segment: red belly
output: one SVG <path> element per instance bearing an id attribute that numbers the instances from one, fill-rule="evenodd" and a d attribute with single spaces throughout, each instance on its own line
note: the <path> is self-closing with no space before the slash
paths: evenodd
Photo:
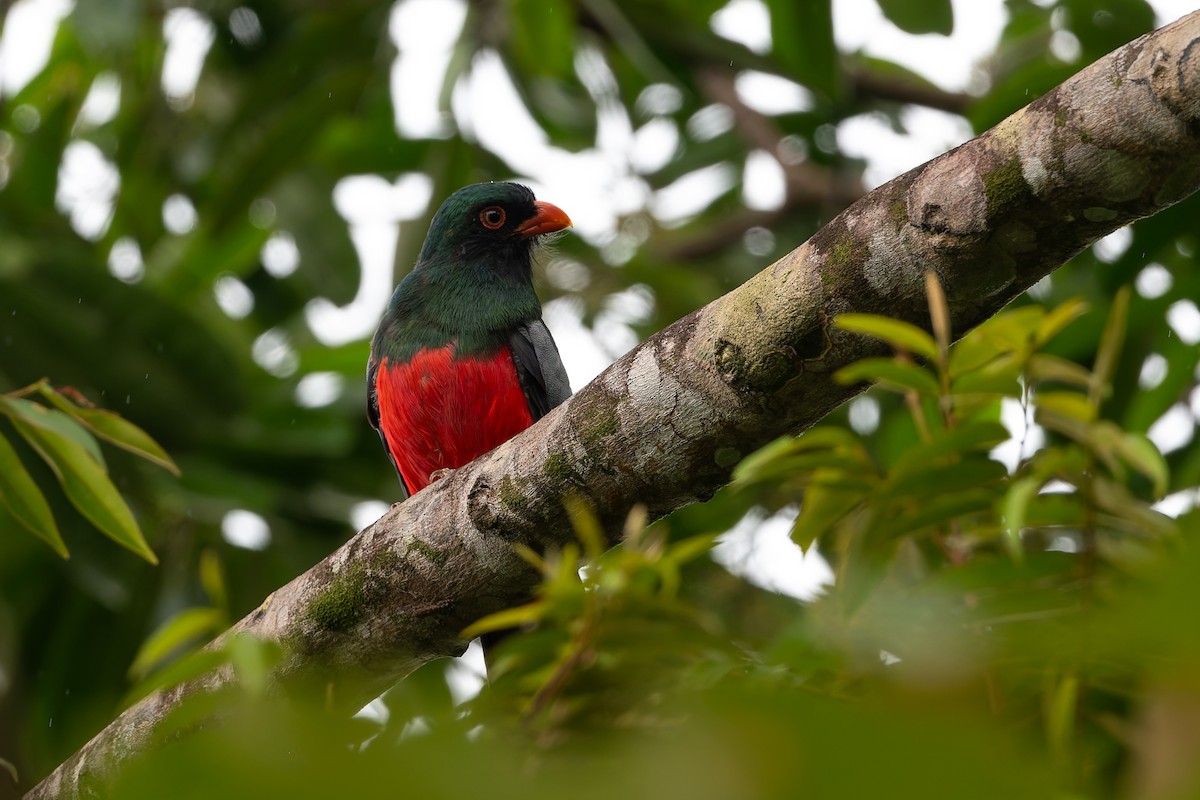
<path id="1" fill-rule="evenodd" d="M 375 382 L 382 430 L 393 458 L 410 494 L 428 486 L 430 473 L 440 469 L 457 468 L 499 445 L 532 424 L 532 416 L 508 348 L 483 358 L 454 357 L 452 345 L 436 349 L 422 349 L 407 363 L 390 363 L 386 358 L 381 362 Z"/>

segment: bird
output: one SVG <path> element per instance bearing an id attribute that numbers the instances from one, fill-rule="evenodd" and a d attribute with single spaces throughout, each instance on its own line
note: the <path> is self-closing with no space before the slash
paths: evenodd
<path id="1" fill-rule="evenodd" d="M 542 319 L 542 307 L 533 285 L 533 254 L 543 236 L 569 228 L 573 222 L 558 206 L 537 200 L 528 187 L 511 181 L 471 184 L 452 193 L 435 213 L 414 267 L 397 285 L 371 342 L 367 371 L 367 415 L 399 477 L 405 499 L 532 425 L 571 395 L 568 377 L 553 337 Z"/>

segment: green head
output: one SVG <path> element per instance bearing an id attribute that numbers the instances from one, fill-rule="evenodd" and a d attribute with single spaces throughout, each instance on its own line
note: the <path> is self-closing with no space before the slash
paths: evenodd
<path id="1" fill-rule="evenodd" d="M 515 183 L 496 182 L 468 185 L 448 197 L 435 214 L 413 271 L 397 286 L 379 333 L 397 355 L 420 347 L 439 346 L 452 339 L 458 340 L 460 353 L 488 349 L 503 342 L 517 325 L 538 318 L 542 310 L 532 284 L 532 250 L 539 236 L 571 226 L 570 218 L 557 206 L 537 201 L 529 188 Z"/>
<path id="2" fill-rule="evenodd" d="M 449 196 L 434 215 L 416 266 L 416 270 L 427 269 L 459 268 L 463 262 L 487 266 L 500 271 L 507 269 L 526 270 L 518 276 L 528 281 L 532 247 L 537 236 L 566 228 L 572 223 L 562 210 L 550 204 L 536 201 L 532 191 L 523 185 L 505 182 L 490 182 L 466 186 Z"/>

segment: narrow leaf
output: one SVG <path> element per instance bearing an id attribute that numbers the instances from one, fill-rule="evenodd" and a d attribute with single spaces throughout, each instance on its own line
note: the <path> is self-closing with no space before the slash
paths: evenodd
<path id="1" fill-rule="evenodd" d="M 914 364 L 902 362 L 887 358 L 867 358 L 856 362 L 839 370 L 835 375 L 835 379 L 844 384 L 852 384 L 864 381 L 877 382 L 886 388 L 903 393 L 912 390 L 925 397 L 938 397 L 939 387 L 936 379 L 928 370 Z"/>
<path id="2" fill-rule="evenodd" d="M 814 486 L 805 493 L 800 512 L 792 527 L 791 539 L 805 551 L 810 546 L 846 515 L 861 503 L 864 497 L 862 492 L 824 486 Z"/>
<path id="3" fill-rule="evenodd" d="M 925 274 L 927 294 L 932 326 L 939 349 L 939 363 L 944 363 L 952 341 L 950 314 L 945 294 L 934 270 L 927 270 Z"/>
<path id="4" fill-rule="evenodd" d="M 714 545 L 719 534 L 702 534 L 693 536 L 671 545 L 667 553 L 668 560 L 675 564 L 682 564 L 692 560 L 710 551 Z"/>
<path id="5" fill-rule="evenodd" d="M 1035 338 L 1036 345 L 1040 347 L 1050 340 L 1088 310 L 1087 303 L 1080 298 L 1071 298 L 1061 304 L 1047 313 L 1038 326 Z"/>
<path id="6" fill-rule="evenodd" d="M 178 613 L 161 625 L 140 647 L 128 671 L 129 676 L 134 679 L 141 679 L 150 673 L 177 649 L 202 637 L 210 638 L 221 630 L 224 616 L 220 610 L 215 608 L 189 608 Z"/>
<path id="7" fill-rule="evenodd" d="M 951 34 L 953 30 L 953 10 L 950 0 L 877 0 L 880 8 L 889 21 L 905 32 L 913 34 L 935 33 L 945 35 Z"/>
<path id="8" fill-rule="evenodd" d="M 1113 444 L 1116 452 L 1124 461 L 1152 482 L 1154 495 L 1157 499 L 1165 494 L 1169 483 L 1169 469 L 1166 461 L 1156 446 L 1144 435 L 1132 432 L 1124 432 Z"/>
<path id="9" fill-rule="evenodd" d="M 1084 389 L 1090 386 L 1092 378 L 1090 371 L 1078 364 L 1063 358 L 1045 353 L 1037 353 L 1030 358 L 1029 365 L 1029 377 L 1036 381 L 1052 381 L 1069 385 Z"/>
<path id="10" fill-rule="evenodd" d="M 229 606 L 225 579 L 221 563 L 216 551 L 211 548 L 206 548 L 201 552 L 199 568 L 201 583 L 204 588 L 214 607 L 223 611 L 227 611 Z"/>
<path id="11" fill-rule="evenodd" d="M 6 398 L 0 395 L 0 411 L 8 414 L 13 421 L 19 420 L 41 429 L 59 434 L 83 448 L 102 467 L 106 466 L 103 455 L 94 437 L 81 425 L 70 416 L 55 409 L 49 409 L 31 401 L 19 398 Z"/>
<path id="12" fill-rule="evenodd" d="M 1078 393 L 1065 391 L 1061 392 L 1038 392 L 1036 399 L 1036 405 L 1038 409 L 1052 412 L 1083 423 L 1089 423 L 1095 420 L 1097 411 L 1095 406 L 1089 403 L 1089 399 Z"/>
<path id="13" fill-rule="evenodd" d="M 994 490 L 969 490 L 941 495 L 919 505 L 915 511 L 896 515 L 891 519 L 883 521 L 887 529 L 883 531 L 889 539 L 927 529 L 941 527 L 952 521 L 970 515 L 988 511 L 994 507 L 995 499 Z"/>
<path id="14" fill-rule="evenodd" d="M 883 316 L 868 314 L 851 313 L 839 315 L 834 322 L 836 326 L 847 331 L 874 336 L 887 342 L 896 348 L 919 355 L 931 361 L 936 361 L 938 352 L 937 346 L 932 336 L 920 328 L 909 323 Z"/>
<path id="15" fill-rule="evenodd" d="M 564 504 L 576 535 L 582 544 L 589 559 L 597 558 L 608 548 L 603 530 L 589 501 L 577 495 L 572 494 L 564 498 Z"/>
<path id="16" fill-rule="evenodd" d="M 1012 397 L 1020 397 L 1022 392 L 1018 377 L 1021 365 L 1019 359 L 1012 355 L 1005 355 L 993 361 L 983 368 L 962 374 L 952 381 L 952 394 L 957 395 L 994 395 Z"/>
<path id="17" fill-rule="evenodd" d="M 951 350 L 949 365 L 950 374 L 953 379 L 985 367 L 997 359 L 1009 353 L 1008 349 L 999 347 L 997 343 L 983 334 L 980 329 L 975 329 L 958 341 Z"/>
<path id="18" fill-rule="evenodd" d="M 745 482 L 751 482 L 760 479 L 762 473 L 780 459 L 791 453 L 796 449 L 798 440 L 791 436 L 784 436 L 770 442 L 744 458 L 733 470 L 733 480 L 740 483 Z"/>
<path id="19" fill-rule="evenodd" d="M 532 603 L 508 609 L 486 616 L 464 629 L 460 635 L 466 639 L 472 639 L 484 633 L 516 627 L 536 621 L 543 616 L 546 606 L 544 602 L 537 601 Z"/>
<path id="20" fill-rule="evenodd" d="M 1065 415 L 1040 406 L 1035 406 L 1034 418 L 1036 423 L 1044 427 L 1059 433 L 1081 443 L 1088 441 L 1091 429 L 1090 423 L 1083 422 L 1073 416 Z"/>
<path id="21" fill-rule="evenodd" d="M 224 639 L 223 650 L 228 654 L 241 686 L 256 695 L 262 695 L 269 687 L 271 670 L 277 665 L 282 656 L 282 650 L 276 642 L 260 639 L 250 634 L 240 633 Z"/>
<path id="22" fill-rule="evenodd" d="M 70 438 L 53 430 L 32 425 L 20 418 L 14 418 L 13 423 L 21 434 L 53 469 L 68 498 L 79 511 L 107 536 L 152 563 L 157 563 L 157 559 L 145 540 L 129 508 L 103 469 L 84 448 Z"/>
<path id="23" fill-rule="evenodd" d="M 824 447 L 831 448 L 845 448 L 861 450 L 862 446 L 861 441 L 855 433 L 844 428 L 829 426 L 811 428 L 796 440 L 797 449 L 812 449 Z"/>
<path id="24" fill-rule="evenodd" d="M 1063 757 L 1069 751 L 1074 734 L 1079 692 L 1079 678 L 1071 672 L 1064 675 L 1055 688 L 1047 710 L 1047 737 L 1052 751 Z"/>
<path id="25" fill-rule="evenodd" d="M 1025 525 L 1029 505 L 1038 494 L 1041 483 L 1037 478 L 1027 477 L 1016 481 L 1011 485 L 1004 499 L 1005 545 L 1013 559 L 1018 562 L 1022 560 L 1023 552 L 1020 534 Z"/>
<path id="26" fill-rule="evenodd" d="M 127 708 L 146 696 L 159 689 L 178 685 L 207 674 L 229 661 L 229 654 L 223 649 L 213 649 L 205 648 L 189 654 L 171 663 L 134 686 L 122 700 L 121 707 Z"/>
<path id="27" fill-rule="evenodd" d="M 798 438 L 783 437 L 772 442 L 747 457 L 734 469 L 734 480 L 739 483 L 748 484 L 791 477 L 805 471 L 824 466 L 835 467 L 872 474 L 877 472 L 869 455 L 855 434 L 843 428 L 823 427 L 812 429 Z"/>
<path id="28" fill-rule="evenodd" d="M 893 478 L 901 474 L 919 471 L 930 462 L 953 455 L 961 455 L 989 450 L 1012 436 L 1004 425 L 995 420 L 977 420 L 963 423 L 954 428 L 937 431 L 929 441 L 911 447 L 897 460 L 890 471 Z"/>
<path id="29" fill-rule="evenodd" d="M 770 15 L 772 39 L 779 44 L 773 48 L 773 55 L 788 68 L 796 79 L 810 88 L 836 98 L 840 92 L 840 72 L 838 68 L 838 53 L 835 45 L 832 19 L 831 0 L 806 0 L 800 3 L 793 0 L 767 0 Z"/>
<path id="30" fill-rule="evenodd" d="M 87 427 L 96 435 L 115 445 L 162 466 L 176 475 L 180 474 L 178 467 L 162 447 L 142 429 L 112 411 L 82 407 L 76 404 L 48 384 L 43 383 L 40 388 L 41 394 L 59 410 L 70 415 Z"/>
<path id="31" fill-rule="evenodd" d="M 895 499 L 919 502 L 942 494 L 995 485 L 1008 474 L 1003 464 L 978 455 L 970 458 L 958 459 L 948 463 L 925 463 L 921 469 L 910 469 L 892 477 L 881 490 L 882 495 Z"/>
<path id="32" fill-rule="evenodd" d="M 1088 395 L 1089 403 L 1098 408 L 1104 392 L 1111 382 L 1125 337 L 1126 321 L 1130 297 L 1129 286 L 1124 286 L 1115 295 L 1106 324 L 1101 337 Z"/>
<path id="33" fill-rule="evenodd" d="M 985 322 L 974 335 L 992 342 L 1000 350 L 1023 352 L 1031 346 L 1047 313 L 1042 307 L 1032 305 L 1006 311 Z"/>
<path id="34" fill-rule="evenodd" d="M 64 559 L 70 556 L 57 527 L 51 510 L 42 493 L 20 460 L 16 452 L 4 437 L 0 435 L 0 502 L 23 527 L 46 542 Z"/>

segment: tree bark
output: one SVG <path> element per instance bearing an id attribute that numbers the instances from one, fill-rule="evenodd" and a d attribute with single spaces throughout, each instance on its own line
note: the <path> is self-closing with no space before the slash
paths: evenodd
<path id="1" fill-rule="evenodd" d="M 1113 52 L 976 139 L 883 185 L 851 206 L 808 241 L 742 286 L 650 338 L 533 428 L 394 508 L 321 562 L 270 596 L 226 635 L 244 633 L 279 642 L 287 655 L 272 677 L 282 691 L 298 684 L 320 687 L 333 707 L 352 712 L 423 662 L 463 652 L 462 630 L 481 616 L 524 601 L 538 578 L 509 545 L 516 541 L 540 548 L 563 544 L 573 535 L 561 499 L 571 492 L 588 497 L 614 540 L 631 505 L 642 502 L 654 518 L 713 495 L 743 456 L 783 433 L 802 431 L 859 390 L 835 382 L 834 371 L 877 350 L 878 344 L 830 326 L 834 316 L 848 311 L 886 314 L 929 328 L 923 274 L 933 269 L 946 289 L 956 337 L 983 321 L 1025 289 L 1100 237 L 1183 199 L 1200 186 L 1200 11 Z M 161 720 L 187 696 L 214 691 L 234 680 L 227 668 L 185 685 L 155 693 L 129 709 L 28 794 L 28 798 L 82 797 L 100 790 L 122 762 L 152 746 Z"/>

